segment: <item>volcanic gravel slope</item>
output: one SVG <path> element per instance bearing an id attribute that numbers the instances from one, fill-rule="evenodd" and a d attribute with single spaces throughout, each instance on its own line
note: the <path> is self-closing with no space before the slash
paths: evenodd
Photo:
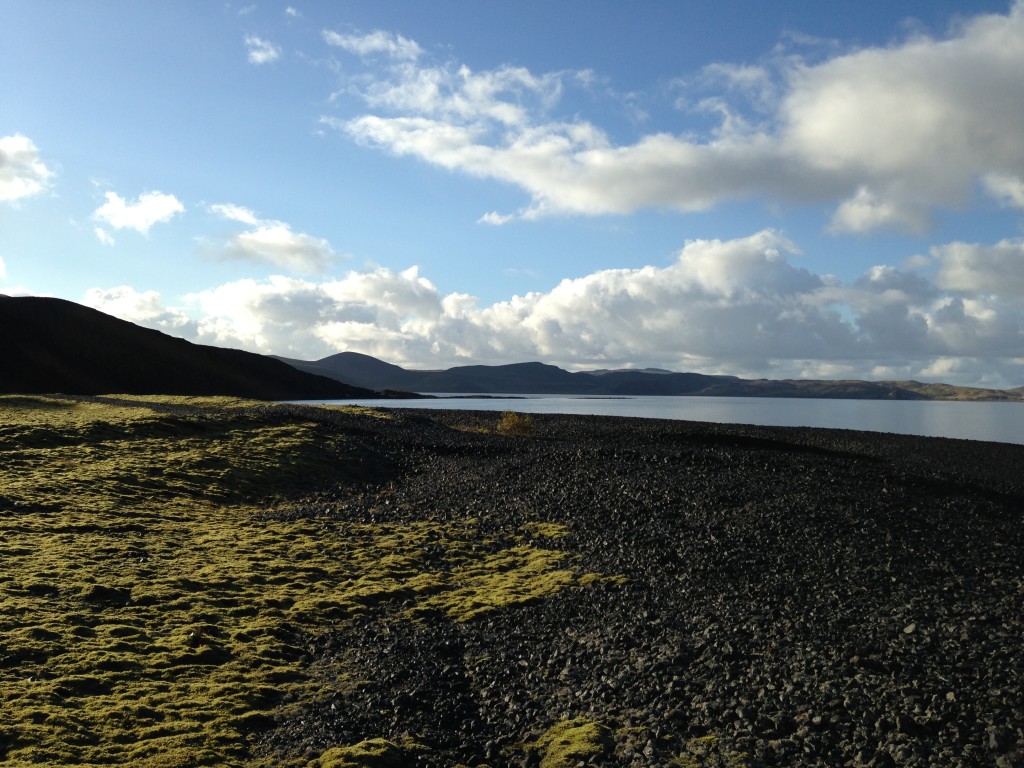
<path id="1" fill-rule="evenodd" d="M 539 522 L 564 525 L 569 535 L 543 539 L 543 547 L 565 550 L 576 572 L 615 576 L 461 622 L 436 611 L 410 618 L 400 600 L 305 641 L 310 665 L 323 675 L 324 695 L 268 730 L 259 747 L 263 755 L 323 754 L 328 748 L 376 738 L 411 745 L 395 765 L 855 766 L 1024 766 L 1024 447 L 839 431 L 766 428 L 590 417 L 535 416 L 536 436 L 515 439 L 471 430 L 494 427 L 497 413 L 399 411 L 351 435 L 367 454 L 381 457 L 373 494 L 341 486 L 267 514 L 380 523 L 477 519 L 487 543 Z M 557 757 L 542 736 L 553 728 L 586 737 L 587 749 Z M 307 418 L 344 421 L 343 415 L 295 406 Z M 425 553 L 436 568 L 446 568 L 444 547 Z"/>

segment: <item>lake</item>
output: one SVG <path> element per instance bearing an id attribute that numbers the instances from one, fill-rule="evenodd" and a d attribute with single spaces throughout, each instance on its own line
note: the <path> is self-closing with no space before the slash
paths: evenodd
<path id="1" fill-rule="evenodd" d="M 533 395 L 472 397 L 441 394 L 439 400 L 350 400 L 328 401 L 332 404 L 351 404 L 387 408 L 450 409 L 484 410 L 655 418 L 758 425 L 836 428 L 1024 444 L 1024 403 L 992 402 L 845 400 L 833 399 L 663 396 L 633 396 L 617 398 L 602 398 L 566 395 Z"/>

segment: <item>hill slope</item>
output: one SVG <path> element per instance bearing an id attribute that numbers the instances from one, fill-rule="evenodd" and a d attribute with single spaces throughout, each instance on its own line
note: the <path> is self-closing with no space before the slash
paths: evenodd
<path id="1" fill-rule="evenodd" d="M 267 399 L 298 399 L 364 397 L 376 394 L 338 381 L 302 372 L 278 360 L 244 351 L 198 345 L 124 321 L 72 302 L 52 298 L 0 296 L 0 393 L 41 393 L 98 394 L 103 393 L 229 395 Z"/>

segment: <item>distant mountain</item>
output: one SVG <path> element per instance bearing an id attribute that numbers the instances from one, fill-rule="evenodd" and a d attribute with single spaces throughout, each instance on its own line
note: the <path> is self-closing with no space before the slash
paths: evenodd
<path id="1" fill-rule="evenodd" d="M 343 381 L 354 386 L 377 390 L 389 390 L 416 391 L 406 385 L 416 380 L 416 372 L 407 371 L 399 366 L 390 364 L 368 355 L 352 352 L 344 352 L 314 362 L 310 362 L 281 357 L 275 358 L 303 371 Z"/>
<path id="2" fill-rule="evenodd" d="M 333 378 L 311 375 L 272 358 L 243 351 L 198 345 L 120 320 L 93 309 L 60 299 L 0 296 L 0 393 L 16 393 L 229 395 L 262 399 L 334 399 L 378 396 L 374 392 L 347 385 Z"/>
<path id="3" fill-rule="evenodd" d="M 1013 390 L 991 390 L 914 382 L 873 382 L 854 380 L 750 380 L 729 376 L 671 372 L 660 369 L 616 369 L 572 373 L 551 365 L 536 362 L 491 366 L 464 366 L 441 370 L 408 370 L 360 353 L 344 352 L 315 361 L 285 360 L 301 370 L 334 378 L 367 388 L 381 390 L 391 389 L 425 393 L 564 394 L 595 396 L 673 395 L 912 400 L 986 399 L 1024 402 L 1024 387 Z"/>
<path id="4" fill-rule="evenodd" d="M 446 370 L 407 370 L 360 353 L 344 352 L 311 362 L 285 360 L 301 370 L 376 389 L 396 389 L 417 392 L 520 394 L 529 393 L 592 395 L 659 394 L 692 394 L 706 388 L 735 380 L 731 377 L 675 373 L 643 373 L 635 371 L 608 371 L 599 376 L 588 373 L 571 373 L 555 366 L 535 362 L 488 366 L 482 365 L 454 367 Z"/>

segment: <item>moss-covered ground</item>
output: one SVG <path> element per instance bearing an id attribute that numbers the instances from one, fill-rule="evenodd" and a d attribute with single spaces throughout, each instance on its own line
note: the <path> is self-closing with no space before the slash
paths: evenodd
<path id="1" fill-rule="evenodd" d="M 552 524 L 535 525 L 520 537 L 482 546 L 474 521 L 383 523 L 284 517 L 267 514 L 343 477 L 362 460 L 342 429 L 328 429 L 270 405 L 223 398 L 165 398 L 130 396 L 88 399 L 14 396 L 0 398 L 0 762 L 13 765 L 226 766 L 272 764 L 253 747 L 262 731 L 318 695 L 321 684 L 304 657 L 303 641 L 387 604 L 405 621 L 442 610 L 454 621 L 471 621 L 487 613 L 580 584 L 568 555 L 542 543 L 564 532 Z M 318 755 L 274 756 L 273 765 L 393 765 L 394 746 L 369 741 Z M 423 556 L 426 544 L 445 548 L 446 568 L 434 568 Z M 577 723 L 563 734 L 585 742 L 592 734 Z M 380 413 L 349 411 L 346 418 L 379 418 Z"/>

